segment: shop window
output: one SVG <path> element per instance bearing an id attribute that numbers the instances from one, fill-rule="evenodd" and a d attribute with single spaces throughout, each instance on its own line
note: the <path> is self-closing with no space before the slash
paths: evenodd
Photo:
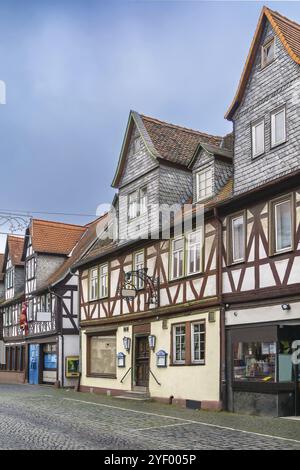
<path id="1" fill-rule="evenodd" d="M 88 375 L 100 376 L 104 376 L 115 377 L 116 373 L 116 334 L 112 335 L 106 335 L 88 336 L 88 349 L 87 353 L 88 359 L 87 370 L 88 368 Z"/>
<path id="2" fill-rule="evenodd" d="M 234 344 L 233 350 L 234 368 L 234 381 L 247 381 L 270 382 L 276 381 L 276 342 L 239 342 Z"/>
<path id="3" fill-rule="evenodd" d="M 52 370 L 57 369 L 57 351 L 56 344 L 45 344 L 43 347 L 43 362 L 44 370 Z"/>

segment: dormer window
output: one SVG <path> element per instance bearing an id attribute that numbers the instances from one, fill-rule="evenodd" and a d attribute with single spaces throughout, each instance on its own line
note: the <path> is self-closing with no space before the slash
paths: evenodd
<path id="1" fill-rule="evenodd" d="M 261 60 L 261 64 L 262 68 L 263 68 L 270 64 L 275 58 L 275 45 L 274 38 L 270 39 L 265 45 L 262 46 Z"/>
<path id="2" fill-rule="evenodd" d="M 208 197 L 212 195 L 212 168 L 210 167 L 205 169 L 204 169 L 196 173 L 196 193 L 197 201 L 199 201 Z"/>

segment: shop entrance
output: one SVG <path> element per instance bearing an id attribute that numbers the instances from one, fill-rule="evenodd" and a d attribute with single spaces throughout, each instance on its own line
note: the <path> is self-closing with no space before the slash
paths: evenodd
<path id="1" fill-rule="evenodd" d="M 42 373 L 42 382 L 45 383 L 54 384 L 57 379 L 57 345 L 52 343 L 48 344 L 44 344 L 42 347 L 43 366 Z"/>
<path id="2" fill-rule="evenodd" d="M 37 344 L 30 344 L 29 347 L 29 383 L 32 384 L 38 384 L 39 382 L 39 345 Z"/>
<path id="3" fill-rule="evenodd" d="M 148 336 L 136 336 L 135 339 L 135 382 L 136 386 L 144 387 L 148 387 L 149 379 L 150 354 L 148 340 Z"/>

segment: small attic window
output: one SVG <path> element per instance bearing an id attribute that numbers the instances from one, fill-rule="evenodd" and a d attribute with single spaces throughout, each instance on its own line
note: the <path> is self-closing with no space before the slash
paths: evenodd
<path id="1" fill-rule="evenodd" d="M 261 67 L 263 68 L 270 64 L 275 58 L 275 42 L 273 37 L 272 39 L 268 41 L 265 45 L 262 46 L 261 59 Z"/>
<path id="2" fill-rule="evenodd" d="M 206 198 L 211 196 L 213 191 L 212 178 L 212 169 L 213 168 L 209 167 L 207 169 L 201 170 L 196 173 L 196 195 L 197 201 L 200 201 Z"/>

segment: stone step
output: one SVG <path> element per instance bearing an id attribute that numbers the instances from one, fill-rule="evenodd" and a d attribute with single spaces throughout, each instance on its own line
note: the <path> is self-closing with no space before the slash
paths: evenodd
<path id="1" fill-rule="evenodd" d="M 149 401 L 150 399 L 150 397 L 140 397 L 124 395 L 119 395 L 121 396 L 114 396 L 114 398 L 126 400 L 141 401 Z"/>
<path id="2" fill-rule="evenodd" d="M 122 395 L 116 396 L 116 398 L 124 399 L 133 400 L 143 401 L 150 400 L 150 396 L 148 392 L 144 390 L 143 391 L 135 390 L 127 390 L 129 391 L 125 391 Z"/>

